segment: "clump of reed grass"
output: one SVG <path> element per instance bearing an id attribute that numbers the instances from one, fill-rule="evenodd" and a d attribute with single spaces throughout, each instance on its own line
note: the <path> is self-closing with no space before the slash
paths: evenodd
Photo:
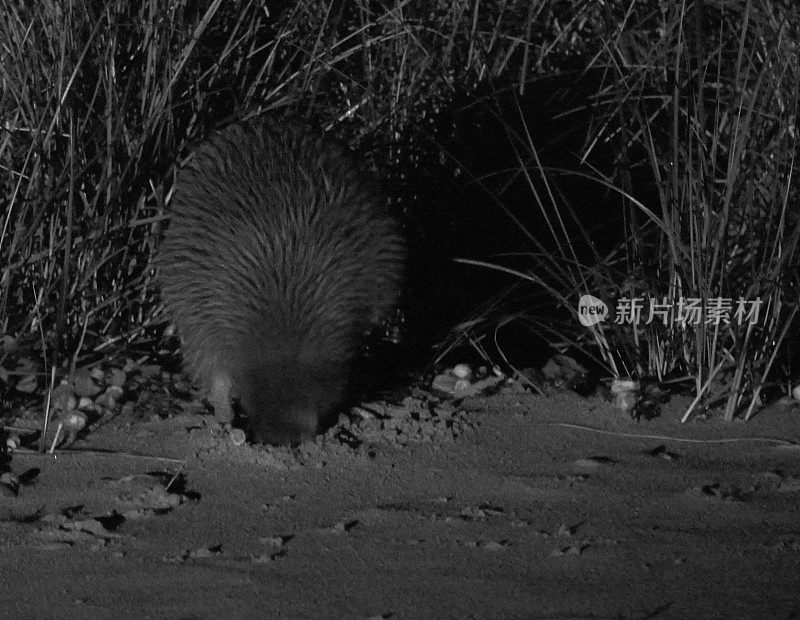
<path id="1" fill-rule="evenodd" d="M 616 84 L 602 94 L 608 103 L 606 119 L 622 118 L 617 139 L 623 153 L 641 153 L 651 173 L 659 203 L 649 208 L 634 200 L 628 200 L 630 246 L 628 260 L 630 272 L 648 270 L 648 294 L 676 304 L 691 297 L 699 300 L 701 311 L 696 322 L 674 321 L 667 365 L 683 365 L 694 379 L 697 398 L 723 396 L 724 419 L 731 420 L 744 406 L 746 419 L 758 408 L 762 387 L 772 378 L 778 354 L 790 329 L 796 329 L 798 248 L 797 187 L 794 162 L 797 151 L 796 104 L 800 82 L 800 32 L 793 5 L 765 0 L 751 0 L 734 5 L 663 5 L 660 15 L 632 12 L 629 30 L 614 40 L 615 58 L 605 57 L 605 65 Z M 740 300 L 760 304 L 760 316 L 745 320 L 735 315 Z M 733 300 L 729 320 L 717 320 L 712 308 L 718 299 Z M 650 359 L 663 349 L 645 338 L 641 358 Z M 619 178 L 630 186 L 630 171 L 621 166 Z M 606 124 L 594 138 L 608 138 L 610 125 Z M 695 413 L 691 407 L 684 419 Z"/>
<path id="2" fill-rule="evenodd" d="M 791 3 L 751 0 L 740 3 L 646 3 L 630 5 L 625 12 L 608 11 L 606 21 L 597 27 L 597 52 L 585 66 L 585 73 L 603 77 L 587 104 L 597 113 L 580 160 L 588 166 L 597 144 L 612 143 L 618 154 L 612 175 L 603 175 L 590 167 L 576 174 L 593 177 L 620 197 L 626 220 L 617 250 L 592 262 L 578 261 L 575 244 L 585 240 L 568 235 L 561 221 L 573 214 L 548 191 L 545 236 L 554 242 L 555 252 L 542 252 L 540 240 L 532 238 L 531 269 L 513 273 L 545 291 L 573 315 L 579 295 L 589 293 L 618 304 L 638 297 L 647 309 L 652 300 L 674 309 L 665 324 L 603 323 L 579 333 L 570 325 L 556 339 L 596 351 L 610 374 L 659 379 L 687 375 L 694 383 L 696 399 L 683 418 L 691 418 L 701 403 L 722 405 L 726 421 L 741 413 L 748 419 L 761 404 L 762 391 L 768 383 L 798 378 L 776 372 L 789 335 L 797 329 L 799 220 L 797 210 L 798 190 L 795 165 L 797 150 L 796 106 L 800 76 L 798 11 Z M 528 145 L 519 155 L 519 172 L 545 181 L 549 174 L 537 161 L 533 141 L 512 137 L 515 146 Z M 760 315 L 741 322 L 735 313 L 740 300 L 759 303 Z M 701 308 L 696 321 L 675 314 L 688 299 L 695 299 Z M 724 320 L 716 320 L 715 300 L 732 300 L 733 307 Z M 642 168 L 648 172 L 649 188 L 636 187 Z M 530 184 L 534 206 L 542 211 L 545 203 Z M 657 202 L 644 202 L 649 189 Z"/>

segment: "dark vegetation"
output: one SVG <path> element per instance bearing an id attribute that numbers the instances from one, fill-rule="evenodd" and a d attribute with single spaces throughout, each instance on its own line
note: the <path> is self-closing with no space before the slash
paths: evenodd
<path id="1" fill-rule="evenodd" d="M 174 165 L 215 126 L 261 114 L 297 116 L 343 140 L 380 174 L 406 229 L 411 253 L 401 332 L 411 366 L 472 354 L 505 370 L 539 364 L 555 351 L 576 355 L 606 377 L 631 376 L 682 385 L 698 397 L 694 407 L 720 404 L 727 418 L 752 414 L 766 398 L 792 385 L 798 294 L 797 118 L 800 24 L 793 0 L 684 3 L 551 0 L 369 2 L 365 0 L 252 1 L 76 0 L 69 2 L 0 0 L 0 331 L 4 336 L 0 380 L 3 403 L 16 406 L 26 392 L 37 400 L 56 379 L 119 354 L 138 360 L 161 354 L 165 322 L 151 265 L 174 178 Z M 614 325 L 614 303 L 627 298 L 762 300 L 761 317 L 754 323 L 719 322 Z M 578 299 L 589 293 L 611 304 L 612 319 L 587 329 L 577 321 Z"/>

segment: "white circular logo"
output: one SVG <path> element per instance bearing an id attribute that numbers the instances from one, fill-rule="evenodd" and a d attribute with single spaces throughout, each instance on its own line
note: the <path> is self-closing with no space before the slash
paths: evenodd
<path id="1" fill-rule="evenodd" d="M 585 294 L 580 299 L 578 305 L 578 319 L 582 325 L 588 327 L 599 323 L 605 320 L 608 315 L 608 307 L 603 301 L 589 294 Z"/>

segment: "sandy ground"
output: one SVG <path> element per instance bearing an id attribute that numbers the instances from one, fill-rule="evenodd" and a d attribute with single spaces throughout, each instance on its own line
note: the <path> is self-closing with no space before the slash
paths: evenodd
<path id="1" fill-rule="evenodd" d="M 239 446 L 207 416 L 183 414 L 142 419 L 120 416 L 74 447 L 123 451 L 129 454 L 73 452 L 52 456 L 14 453 L 9 468 L 17 475 L 38 467 L 16 497 L 0 497 L 0 617 L 19 618 L 800 618 L 800 449 L 785 442 L 716 440 L 760 436 L 800 442 L 800 413 L 790 408 L 768 410 L 746 424 L 706 420 L 679 425 L 680 401 L 654 420 L 639 423 L 623 418 L 603 399 L 566 394 L 543 398 L 507 388 L 494 396 L 441 406 L 419 394 L 394 407 L 367 406 L 355 422 L 344 423 L 315 444 L 296 451 Z M 135 453 L 173 457 L 186 463 L 135 457 Z M 668 436 L 693 440 L 629 437 L 624 433 Z M 564 424 L 588 426 L 617 433 L 605 434 Z"/>

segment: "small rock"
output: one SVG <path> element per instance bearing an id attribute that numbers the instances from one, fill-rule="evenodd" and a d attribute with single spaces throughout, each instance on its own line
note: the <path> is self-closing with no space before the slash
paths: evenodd
<path id="1" fill-rule="evenodd" d="M 119 400 L 123 396 L 124 392 L 123 388 L 121 386 L 111 385 L 105 390 L 105 394 L 114 399 Z"/>
<path id="2" fill-rule="evenodd" d="M 78 396 L 94 397 L 102 391 L 102 387 L 96 382 L 92 372 L 85 368 L 82 368 L 75 371 L 74 378 L 74 388 Z M 101 381 L 104 375 L 100 370 L 100 379 Z"/>
<path id="3" fill-rule="evenodd" d="M 469 380 L 472 376 L 472 372 L 470 366 L 462 363 L 463 364 L 458 364 L 452 369 L 452 373 L 456 378 Z"/>
<path id="4" fill-rule="evenodd" d="M 38 387 L 38 383 L 37 379 L 36 374 L 29 374 L 31 375 L 24 376 L 18 381 L 15 387 L 16 390 L 22 393 L 31 394 L 35 392 Z"/>
<path id="5" fill-rule="evenodd" d="M 244 445 L 246 441 L 246 437 L 245 432 L 241 429 L 235 428 L 230 430 L 230 436 L 232 443 L 236 446 L 240 446 Z"/>
<path id="6" fill-rule="evenodd" d="M 85 396 L 81 397 L 76 407 L 71 407 L 66 410 L 73 409 L 77 409 L 81 411 L 85 411 L 92 412 L 96 409 L 93 401 L 91 398 Z"/>
<path id="7" fill-rule="evenodd" d="M 75 398 L 71 386 L 63 380 L 59 385 L 54 388 L 51 394 L 51 409 L 54 411 L 66 411 L 75 408 Z"/>
<path id="8" fill-rule="evenodd" d="M 125 383 L 127 377 L 125 372 L 122 369 L 117 368 L 113 369 L 106 375 L 105 380 L 109 386 L 117 388 L 122 389 Z"/>

